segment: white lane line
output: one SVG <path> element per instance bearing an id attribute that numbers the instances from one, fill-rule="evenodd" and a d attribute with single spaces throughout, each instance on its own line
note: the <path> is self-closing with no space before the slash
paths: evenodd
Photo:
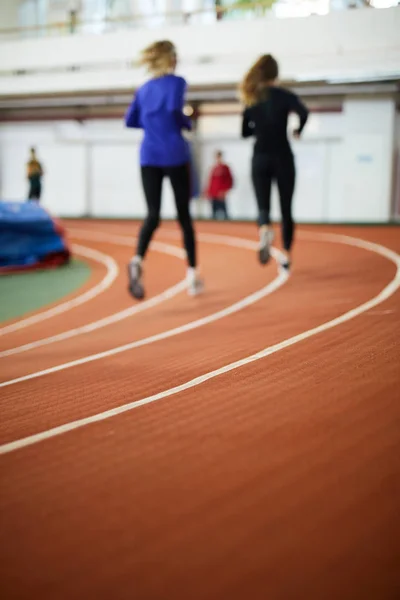
<path id="1" fill-rule="evenodd" d="M 48 345 L 54 343 L 67 340 L 80 335 L 92 332 L 104 327 L 118 322 L 127 318 L 156 306 L 172 298 L 186 289 L 187 285 L 186 278 L 177 284 L 168 288 L 159 294 L 151 298 L 140 303 L 104 318 L 70 330 L 17 347 L 0 352 L 0 358 L 2 358 Z"/>
<path id="2" fill-rule="evenodd" d="M 80 228 L 73 228 L 68 230 L 69 234 L 74 237 L 86 240 L 90 240 L 91 239 L 95 241 L 106 242 L 114 244 L 125 245 L 133 248 L 135 242 L 135 238 L 126 235 L 112 234 Z M 182 259 L 185 259 L 186 255 L 183 249 L 166 243 L 155 241 L 151 241 L 151 249 Z"/>
<path id="3" fill-rule="evenodd" d="M 93 260 L 104 265 L 107 270 L 106 274 L 100 282 L 82 294 L 70 300 L 61 303 L 49 309 L 20 320 L 7 326 L 0 328 L 0 336 L 22 329 L 31 325 L 36 324 L 54 316 L 62 314 L 96 297 L 110 287 L 118 275 L 119 271 L 119 267 L 113 258 L 103 253 L 96 250 L 79 245 L 74 244 L 72 247 L 73 251 L 80 256 Z"/>
<path id="4" fill-rule="evenodd" d="M 156 306 L 172 298 L 186 289 L 187 285 L 186 280 L 182 281 L 167 289 L 158 295 L 126 309 L 112 314 L 107 317 L 101 319 L 76 328 L 71 329 L 56 335 L 41 339 L 16 347 L 0 352 L 0 358 L 2 358 L 13 355 L 57 342 L 67 340 L 82 334 L 89 333 L 122 320 Z M 85 239 L 90 239 L 124 245 L 132 246 L 132 238 L 128 237 L 103 234 L 98 234 L 95 232 L 83 230 L 73 230 L 74 237 L 79 237 Z M 159 252 L 183 259 L 187 256 L 183 250 L 172 245 L 158 242 L 153 242 L 151 248 Z"/>
<path id="5" fill-rule="evenodd" d="M 360 247 L 379 254 L 391 260 L 397 267 L 396 274 L 389 284 L 375 297 L 338 317 L 323 324 L 264 349 L 243 359 L 234 362 L 195 378 L 187 382 L 146 398 L 128 403 L 116 408 L 109 410 L 50 429 L 0 446 L 0 454 L 5 454 L 29 446 L 33 445 L 94 423 L 102 421 L 132 410 L 141 406 L 158 401 L 187 390 L 219 376 L 261 359 L 335 327 L 349 321 L 385 301 L 400 288 L 400 255 L 380 245 L 347 236 L 337 236 L 336 240 L 330 239 L 333 235 L 327 234 L 327 241 L 334 241 Z"/>
<path id="6" fill-rule="evenodd" d="M 251 305 L 280 288 L 288 279 L 288 273 L 283 270 L 281 270 L 273 281 L 259 290 L 251 294 L 229 306 L 221 310 L 178 327 L 144 338 L 92 355 L 88 356 L 10 380 L 0 383 L 0 388 L 6 387 L 61 371 L 84 364 L 119 354 L 123 352 L 166 339 L 198 328 L 216 321 L 229 315 L 236 313 L 246 307 Z M 280 257 L 280 252 L 275 249 L 271 249 L 271 253 L 276 259 Z"/>
<path id="7" fill-rule="evenodd" d="M 0 358 L 14 355 L 53 343 L 66 340 L 79 335 L 89 333 L 149 309 L 173 297 L 185 289 L 186 283 L 182 281 L 161 293 L 157 296 L 134 306 L 91 323 L 61 333 L 0 352 Z M 133 239 L 129 236 L 111 234 L 78 228 L 68 230 L 72 237 L 129 246 L 133 246 Z M 258 244 L 252 241 L 231 236 L 208 234 L 199 234 L 199 239 L 208 243 L 213 243 L 253 250 L 258 249 Z M 161 242 L 154 241 L 151 245 L 151 249 L 185 260 L 186 254 L 183 249 Z M 276 261 L 281 256 L 274 250 Z"/>

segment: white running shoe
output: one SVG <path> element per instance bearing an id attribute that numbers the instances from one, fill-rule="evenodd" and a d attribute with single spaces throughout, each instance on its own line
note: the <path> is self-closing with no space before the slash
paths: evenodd
<path id="1" fill-rule="evenodd" d="M 204 289 L 204 285 L 202 280 L 198 276 L 196 272 L 195 268 L 189 268 L 187 276 L 188 295 L 192 296 L 196 296 L 200 294 Z"/>
<path id="2" fill-rule="evenodd" d="M 203 281 L 199 279 L 195 279 L 193 282 L 189 283 L 188 288 L 188 295 L 191 296 L 196 296 L 200 294 L 204 291 L 204 285 Z"/>

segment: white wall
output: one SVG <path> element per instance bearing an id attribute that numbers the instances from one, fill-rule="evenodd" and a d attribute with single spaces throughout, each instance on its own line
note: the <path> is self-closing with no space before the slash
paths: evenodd
<path id="1" fill-rule="evenodd" d="M 0 125 L 0 198 L 12 200 L 22 200 L 26 197 L 25 164 L 30 146 L 35 145 L 45 168 L 43 203 L 55 214 L 66 216 L 77 216 L 144 217 L 145 205 L 141 185 L 138 158 L 141 132 L 124 129 L 122 121 L 89 121 L 82 125 L 73 122 L 29 123 Z M 391 215 L 395 119 L 393 102 L 388 100 L 350 100 L 346 100 L 343 113 L 319 113 L 311 115 L 302 140 L 292 143 L 298 172 L 294 202 L 294 212 L 297 221 L 316 222 L 386 222 Z M 233 218 L 253 220 L 256 216 L 256 205 L 250 179 L 250 160 L 253 142 L 240 139 L 240 116 L 219 116 L 203 116 L 199 123 L 198 154 L 203 186 L 216 149 L 222 149 L 235 175 L 235 187 L 229 198 L 229 209 Z M 165 182 L 162 216 L 167 219 L 176 216 L 169 182 Z M 201 216 L 209 216 L 209 203 L 201 202 L 193 205 L 194 214 Z M 278 197 L 274 189 L 272 211 L 273 218 L 279 218 Z M 296 118 L 289 124 L 292 130 Z"/>
<path id="2" fill-rule="evenodd" d="M 324 114 L 312 114 L 301 141 L 292 141 L 297 169 L 297 177 L 294 201 L 294 212 L 296 220 L 306 222 L 321 222 L 329 219 L 330 206 L 335 202 L 338 184 L 337 176 L 341 170 L 340 161 L 343 142 L 343 114 L 339 113 Z M 250 176 L 250 165 L 253 141 L 238 139 L 241 125 L 240 116 L 232 117 L 211 116 L 202 118 L 199 125 L 201 144 L 200 156 L 204 185 L 216 150 L 220 149 L 224 152 L 225 158 L 232 168 L 235 179 L 235 185 L 229 197 L 230 214 L 234 218 L 256 218 L 257 211 Z M 277 220 L 280 214 L 277 190 L 274 187 L 272 197 L 272 217 Z M 211 214 L 207 203 L 202 203 L 200 214 L 204 216 Z M 295 125 L 296 117 L 289 122 L 289 130 L 292 131 Z"/>
<path id="3" fill-rule="evenodd" d="M 396 219 L 400 220 L 400 112 L 396 112 L 396 117 L 395 140 L 395 158 L 393 184 L 393 213 Z"/>
<path id="4" fill-rule="evenodd" d="M 395 104 L 393 100 L 350 100 L 345 101 L 344 108 L 344 129 L 345 133 L 342 153 L 343 174 L 342 193 L 338 195 L 337 199 L 330 211 L 330 219 L 335 220 L 340 220 L 344 214 L 350 220 L 366 222 L 386 221 L 390 218 L 392 194 L 392 181 L 394 150 L 395 116 Z"/>
<path id="5" fill-rule="evenodd" d="M 143 80 L 143 72 L 128 65 L 137 58 L 140 50 L 157 37 L 170 38 L 177 44 L 181 59 L 181 69 L 192 85 L 232 84 L 237 82 L 256 56 L 267 51 L 274 53 L 280 58 L 283 79 L 307 80 L 387 76 L 400 73 L 400 7 L 383 10 L 364 9 L 343 11 L 301 19 L 278 19 L 268 16 L 258 19 L 154 28 L 141 27 L 99 35 L 77 35 L 42 39 L 0 42 L 0 95 L 84 91 L 108 89 L 131 89 Z M 27 75 L 15 77 L 10 73 L 19 70 L 34 71 Z M 82 67 L 82 71 L 68 72 L 61 71 L 73 65 Z M 208 58 L 212 62 L 201 63 L 202 58 Z"/>
<path id="6" fill-rule="evenodd" d="M 83 216 L 89 214 L 93 216 L 143 217 L 145 213 L 145 204 L 141 187 L 138 159 L 140 138 L 141 134 L 124 128 L 121 121 L 90 121 L 83 125 L 72 122 L 45 122 L 32 124 L 28 123 L 0 126 L 0 199 L 5 200 L 13 200 L 22 201 L 26 199 L 28 188 L 25 176 L 25 164 L 28 158 L 29 149 L 33 144 L 37 149 L 38 157 L 44 166 L 43 191 L 42 203 L 55 215 L 66 216 Z M 175 216 L 172 192 L 166 181 L 163 205 L 163 217 L 170 218 Z"/>
<path id="7" fill-rule="evenodd" d="M 27 195 L 28 188 L 25 176 L 25 164 L 28 159 L 29 148 L 34 144 L 38 149 L 40 159 L 43 163 L 45 171 L 44 204 L 55 214 L 70 216 L 81 215 L 85 204 L 85 187 L 84 183 L 85 169 L 85 154 L 83 145 L 69 145 L 58 141 L 60 133 L 59 128 L 63 124 L 30 124 L 24 123 L 23 125 L 0 127 L 0 196 L 2 200 L 24 200 Z"/>

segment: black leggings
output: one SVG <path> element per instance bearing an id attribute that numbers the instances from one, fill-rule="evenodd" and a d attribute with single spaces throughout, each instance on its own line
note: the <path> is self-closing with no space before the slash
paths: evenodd
<path id="1" fill-rule="evenodd" d="M 184 164 L 176 167 L 165 167 L 145 166 L 141 168 L 142 180 L 148 211 L 148 215 L 144 222 L 140 232 L 138 243 L 137 252 L 139 256 L 144 257 L 154 232 L 160 223 L 162 184 L 164 176 L 168 176 L 171 182 L 174 194 L 177 211 L 177 217 L 183 232 L 184 244 L 187 254 L 189 266 L 196 267 L 196 251 L 194 231 L 189 209 L 191 191 L 190 168 L 188 164 Z"/>
<path id="2" fill-rule="evenodd" d="M 216 199 L 218 198 L 213 198 L 211 199 L 212 205 L 212 216 L 214 220 L 218 219 L 218 214 L 221 213 L 225 221 L 229 219 L 227 209 L 226 200 Z"/>
<path id="3" fill-rule="evenodd" d="M 278 187 L 282 220 L 282 231 L 283 245 L 285 250 L 289 251 L 292 245 L 294 233 L 294 224 L 292 216 L 292 200 L 295 183 L 295 167 L 292 154 L 278 157 L 273 157 L 266 155 L 254 155 L 252 161 L 252 179 L 258 206 L 259 216 L 258 222 L 260 226 L 270 224 L 270 209 L 271 187 L 272 181 L 276 180 Z"/>
<path id="4" fill-rule="evenodd" d="M 30 181 L 29 188 L 28 199 L 31 200 L 40 200 L 41 194 L 41 182 L 39 181 L 33 180 L 35 181 Z"/>

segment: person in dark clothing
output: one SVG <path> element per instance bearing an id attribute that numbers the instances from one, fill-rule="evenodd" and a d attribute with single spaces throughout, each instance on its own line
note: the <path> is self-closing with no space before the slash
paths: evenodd
<path id="1" fill-rule="evenodd" d="M 148 214 L 140 232 L 136 254 L 129 264 L 128 268 L 130 293 L 139 300 L 145 296 L 142 281 L 142 263 L 153 235 L 160 222 L 162 185 L 164 177 L 169 177 L 173 189 L 178 218 L 182 231 L 188 262 L 187 282 L 189 295 L 196 295 L 202 291 L 202 283 L 197 273 L 195 234 L 189 208 L 191 195 L 190 152 L 189 146 L 182 134 L 183 129 L 191 130 L 191 121 L 183 112 L 186 83 L 184 79 L 174 74 L 177 63 L 177 57 L 174 45 L 168 41 L 161 41 L 153 44 L 143 51 L 141 62 L 145 65 L 152 76 L 137 92 L 125 116 L 125 122 L 127 127 L 144 129 L 144 134 L 140 154 L 142 182 L 148 210 Z"/>
<path id="2" fill-rule="evenodd" d="M 216 19 L 221 21 L 224 15 L 224 11 L 223 9 L 221 0 L 215 0 L 215 5 Z"/>
<path id="3" fill-rule="evenodd" d="M 290 113 L 296 113 L 299 118 L 299 127 L 293 132 L 294 138 L 299 138 L 308 119 L 308 110 L 295 94 L 276 85 L 278 74 L 278 63 L 270 54 L 261 57 L 252 67 L 246 75 L 241 85 L 241 95 L 246 107 L 243 114 L 242 129 L 242 137 L 255 136 L 255 141 L 251 169 L 253 185 L 258 206 L 260 235 L 259 259 L 262 264 L 266 264 L 270 257 L 270 245 L 273 239 L 270 217 L 271 182 L 277 181 L 282 219 L 282 234 L 285 259 L 282 265 L 286 270 L 290 268 L 294 229 L 292 213 L 292 202 L 296 173 L 293 155 L 287 135 L 288 118 Z"/>
<path id="4" fill-rule="evenodd" d="M 28 200 L 38 201 L 40 200 L 42 188 L 41 181 L 42 183 L 43 169 L 41 163 L 37 160 L 35 148 L 31 148 L 30 153 L 30 159 L 27 164 L 27 178 L 29 182 Z"/>

